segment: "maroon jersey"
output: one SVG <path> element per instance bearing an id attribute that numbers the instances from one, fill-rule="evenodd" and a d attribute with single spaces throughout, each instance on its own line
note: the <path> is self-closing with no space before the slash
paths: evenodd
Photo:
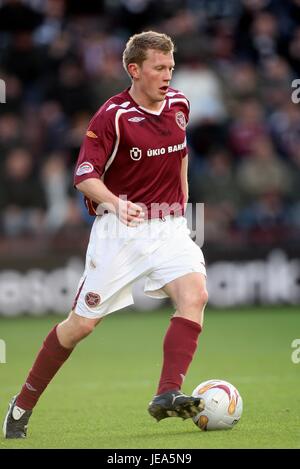
<path id="1" fill-rule="evenodd" d="M 152 218 L 172 213 L 184 212 L 184 197 L 181 185 L 181 171 L 182 159 L 187 155 L 185 127 L 188 121 L 189 111 L 189 102 L 182 93 L 170 88 L 159 112 L 151 111 L 140 106 L 133 100 L 127 90 L 109 99 L 98 111 L 91 120 L 82 145 L 75 171 L 74 185 L 88 178 L 101 178 L 109 190 L 119 197 L 126 198 L 132 202 L 143 204 L 147 207 L 146 217 Z M 96 214 L 97 204 L 89 199 L 85 199 L 90 214 Z"/>

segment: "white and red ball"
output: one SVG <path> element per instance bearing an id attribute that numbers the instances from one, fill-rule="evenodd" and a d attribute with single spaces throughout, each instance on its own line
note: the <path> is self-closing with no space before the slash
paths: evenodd
<path id="1" fill-rule="evenodd" d="M 195 397 L 200 397 L 204 399 L 205 405 L 205 409 L 193 418 L 194 423 L 202 430 L 213 430 L 230 429 L 240 420 L 243 409 L 243 401 L 236 387 L 226 381 L 218 379 L 213 379 L 201 383 L 195 388 L 192 394 Z"/>

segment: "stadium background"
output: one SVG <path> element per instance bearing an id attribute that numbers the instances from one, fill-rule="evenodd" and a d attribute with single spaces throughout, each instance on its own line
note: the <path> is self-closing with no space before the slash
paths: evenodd
<path id="1" fill-rule="evenodd" d="M 191 116 L 188 132 L 190 163 L 190 202 L 205 202 L 205 237 L 203 249 L 207 261 L 210 301 L 200 350 L 185 384 L 190 391 L 201 380 L 218 377 L 237 383 L 247 405 L 244 420 L 230 442 L 220 433 L 212 439 L 202 435 L 202 447 L 300 447 L 299 359 L 291 360 L 291 342 L 299 336 L 300 268 L 300 105 L 293 81 L 300 77 L 300 0 L 88 0 L 0 0 L 0 78 L 6 84 L 6 100 L 0 103 L 0 340 L 0 409 L 4 412 L 7 401 L 20 385 L 41 342 L 53 324 L 69 311 L 82 269 L 92 219 L 87 215 L 80 196 L 72 187 L 73 170 L 83 135 L 91 116 L 105 100 L 130 84 L 120 62 L 124 46 L 130 34 L 152 28 L 171 35 L 177 46 L 175 71 L 172 86 L 185 92 L 191 103 Z M 153 387 L 159 373 L 161 343 L 171 310 L 170 305 L 144 298 L 140 282 L 135 289 L 136 310 L 114 314 L 78 350 L 41 401 L 32 430 L 33 438 L 19 447 L 182 447 L 199 448 L 199 437 L 182 431 L 181 422 L 166 422 L 164 428 L 150 430 L 144 406 L 154 391 Z M 90 409 L 86 392 L 95 404 L 93 414 L 101 415 L 101 430 L 92 417 L 87 428 L 83 425 Z M 103 416 L 102 401 L 115 403 L 113 409 L 108 406 Z M 7 364 L 1 354 L 3 342 L 6 346 Z M 95 351 L 110 360 L 95 360 Z M 113 347 L 116 339 L 122 352 L 122 363 L 119 358 L 119 348 Z M 67 413 L 68 419 L 62 421 L 61 412 Z M 157 309 L 150 314 L 139 313 Z M 100 373 L 95 372 L 95 361 Z"/>
<path id="2" fill-rule="evenodd" d="M 261 303 L 299 303 L 300 165 L 300 106 L 292 101 L 292 81 L 300 76 L 300 2 L 296 0 L 227 0 L 176 0 L 94 1 L 40 0 L 22 1 L 0 1 L 0 78 L 6 83 L 6 103 L 0 104 L 0 261 L 0 315 L 11 315 L 26 312 L 64 311 L 69 308 L 81 269 L 92 219 L 87 215 L 81 199 L 72 186 L 72 175 L 81 141 L 90 118 L 103 102 L 130 84 L 121 64 L 121 54 L 129 35 L 150 28 L 170 33 L 177 45 L 176 62 L 173 85 L 186 93 L 191 103 L 191 116 L 188 132 L 190 163 L 190 202 L 205 202 L 205 237 L 204 250 L 208 265 L 211 304 L 218 307 Z M 160 304 L 144 300 L 137 286 L 138 307 L 153 308 Z"/>

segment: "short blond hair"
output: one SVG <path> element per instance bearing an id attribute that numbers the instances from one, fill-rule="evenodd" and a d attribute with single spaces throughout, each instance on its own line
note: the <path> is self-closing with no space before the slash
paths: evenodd
<path id="1" fill-rule="evenodd" d="M 143 62 L 147 57 L 147 50 L 150 49 L 161 51 L 164 53 L 174 52 L 175 48 L 174 44 L 172 40 L 169 36 L 165 34 L 152 31 L 147 31 L 131 36 L 126 45 L 125 49 L 123 53 L 123 65 L 125 70 L 128 74 L 128 65 L 131 63 L 136 63 L 141 66 Z"/>

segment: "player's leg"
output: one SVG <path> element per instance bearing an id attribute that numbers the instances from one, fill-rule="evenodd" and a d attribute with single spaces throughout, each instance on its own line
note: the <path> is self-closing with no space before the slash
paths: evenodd
<path id="1" fill-rule="evenodd" d="M 77 343 L 92 332 L 103 316 L 133 303 L 131 286 L 133 281 L 149 271 L 148 261 L 144 255 L 142 246 L 134 241 L 128 242 L 126 236 L 109 236 L 118 232 L 115 225 L 120 223 L 114 215 L 110 214 L 102 218 L 96 219 L 91 234 L 90 241 L 87 253 L 85 271 L 80 282 L 73 310 L 67 319 L 54 328 L 46 338 L 26 381 L 19 395 L 13 398 L 3 426 L 4 433 L 7 438 L 21 438 L 26 436 L 26 427 L 33 408 L 41 394 L 55 374 L 69 356 Z M 131 229 L 121 224 L 118 228 L 126 233 Z"/>
<path id="2" fill-rule="evenodd" d="M 204 309 L 207 302 L 208 296 L 206 288 L 206 279 L 204 275 L 200 273 L 193 272 L 182 276 L 166 284 L 163 289 L 176 305 L 176 311 L 172 319 L 164 339 L 163 354 L 163 365 L 156 396 L 150 404 L 149 409 L 150 414 L 158 420 L 172 416 L 179 416 L 185 418 L 191 417 L 197 414 L 203 407 L 203 402 L 190 396 L 183 395 L 180 390 L 184 379 L 197 347 L 198 337 L 202 329 L 203 323 Z"/>
<path id="3" fill-rule="evenodd" d="M 164 290 L 175 304 L 176 310 L 173 316 L 164 340 L 164 363 L 158 389 L 159 394 L 170 389 L 180 389 L 188 368 L 191 362 L 197 347 L 198 337 L 203 327 L 204 311 L 208 298 L 206 287 L 206 279 L 204 275 L 200 273 L 189 273 L 172 281 L 164 287 Z"/>
<path id="4" fill-rule="evenodd" d="M 56 331 L 59 342 L 62 346 L 68 349 L 73 349 L 77 343 L 90 334 L 103 318 L 92 319 L 80 316 L 72 310 L 67 319 L 58 324 Z"/>
<path id="5" fill-rule="evenodd" d="M 197 323 L 202 327 L 204 319 L 204 310 L 208 300 L 208 294 L 206 286 L 206 279 L 205 275 L 199 272 L 192 272 L 177 278 L 164 286 L 163 289 L 171 299 L 176 306 L 176 310 L 173 317 L 183 317 Z"/>
<path id="6" fill-rule="evenodd" d="M 6 438 L 25 438 L 29 419 L 33 409 L 42 393 L 63 364 L 68 358 L 72 352 L 76 344 L 92 332 L 96 325 L 100 322 L 101 318 L 91 319 L 79 316 L 72 311 L 69 315 L 67 319 L 55 326 L 46 337 L 24 384 L 19 394 L 11 400 L 3 425 L 3 433 Z"/>

